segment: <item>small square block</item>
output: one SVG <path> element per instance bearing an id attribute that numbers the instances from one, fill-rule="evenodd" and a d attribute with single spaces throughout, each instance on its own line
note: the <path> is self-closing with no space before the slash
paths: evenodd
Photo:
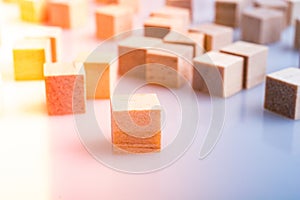
<path id="1" fill-rule="evenodd" d="M 177 88 L 181 86 L 185 82 L 184 77 L 190 83 L 192 79 L 193 69 L 191 63 L 193 56 L 193 48 L 187 45 L 171 44 L 165 43 L 160 45 L 155 48 L 147 51 L 146 79 L 148 83 L 158 84 L 162 85 L 166 87 L 172 87 Z"/>
<path id="2" fill-rule="evenodd" d="M 44 79 L 43 70 L 43 66 L 45 62 L 51 61 L 50 39 L 24 39 L 15 43 L 13 50 L 14 73 L 15 80 L 40 80 Z"/>
<path id="3" fill-rule="evenodd" d="M 209 52 L 201 56 L 194 58 L 194 65 L 195 67 L 193 81 L 193 88 L 200 91 L 208 93 L 209 91 L 210 95 L 226 98 L 233 95 L 237 93 L 242 90 L 242 86 L 243 80 L 242 78 L 243 74 L 243 59 L 240 57 L 222 53 L 216 52 Z"/>
<path id="4" fill-rule="evenodd" d="M 296 21 L 295 34 L 294 46 L 296 49 L 300 49 L 300 17 L 299 18 L 298 17 Z"/>
<path id="5" fill-rule="evenodd" d="M 286 1 L 288 4 L 288 11 L 289 23 L 287 24 L 291 25 L 294 25 L 297 17 L 299 17 L 300 9 L 300 0 L 286 0 Z"/>
<path id="6" fill-rule="evenodd" d="M 47 4 L 47 8 L 49 24 L 54 26 L 58 26 L 66 29 L 77 28 L 84 25 L 87 20 L 87 1 L 85 0 L 49 0 Z"/>
<path id="7" fill-rule="evenodd" d="M 19 0 L 19 7 L 21 20 L 28 22 L 38 23 L 43 22 L 46 18 L 46 4 L 45 0 Z"/>
<path id="8" fill-rule="evenodd" d="M 85 102 L 84 75 L 76 65 L 69 63 L 45 63 L 44 69 L 46 96 L 47 107 L 49 115 L 56 115 L 79 114 L 85 112 Z"/>
<path id="9" fill-rule="evenodd" d="M 133 68 L 141 66 L 146 64 L 146 52 L 148 48 L 152 48 L 161 43 L 163 43 L 161 39 L 147 37 L 137 36 L 133 36 L 121 41 L 118 45 L 119 65 L 118 69 L 118 73 L 119 75 L 123 75 L 133 69 Z"/>
<path id="10" fill-rule="evenodd" d="M 232 43 L 233 41 L 233 29 L 229 27 L 221 25 L 213 24 L 203 24 L 198 26 L 190 29 L 191 32 L 199 32 L 204 34 L 205 36 L 205 47 L 206 51 L 219 50 L 219 49 Z"/>
<path id="11" fill-rule="evenodd" d="M 229 46 L 225 47 L 220 50 L 222 53 L 233 54 L 231 55 L 241 56 L 244 60 L 243 84 L 243 88 L 248 89 L 253 87 L 263 82 L 265 78 L 266 69 L 267 65 L 268 53 L 268 47 L 251 43 L 240 41 L 238 41 Z"/>
<path id="12" fill-rule="evenodd" d="M 276 42 L 281 39 L 281 33 L 283 29 L 283 25 L 284 17 L 282 13 L 283 12 L 268 9 L 259 8 L 255 9 L 249 10 L 243 12 L 242 16 L 241 31 L 241 36 L 242 40 L 255 43 L 262 44 L 267 44 Z"/>
<path id="13" fill-rule="evenodd" d="M 161 147 L 161 106 L 156 94 L 134 94 L 130 96 L 124 95 L 116 95 L 112 97 L 111 102 L 111 112 L 112 142 L 115 148 L 131 153 L 145 153 L 156 152 L 160 151 Z"/>
<path id="14" fill-rule="evenodd" d="M 115 5 L 109 5 L 100 8 L 96 10 L 96 37 L 100 39 L 106 39 L 130 30 L 132 29 L 133 19 L 133 12 L 131 8 L 125 6 Z"/>
<path id="15" fill-rule="evenodd" d="M 265 101 L 264 105 L 265 109 L 289 118 L 297 120 L 300 119 L 300 69 L 294 68 L 288 68 L 283 70 L 282 70 L 268 75 L 266 79 L 265 96 Z"/>

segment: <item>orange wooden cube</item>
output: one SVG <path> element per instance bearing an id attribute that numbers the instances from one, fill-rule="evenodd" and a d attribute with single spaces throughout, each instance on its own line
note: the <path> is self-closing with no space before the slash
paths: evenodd
<path id="1" fill-rule="evenodd" d="M 80 69 L 71 63 L 45 63 L 44 69 L 46 96 L 47 107 L 49 115 L 58 115 L 77 114 L 85 112 L 85 99 L 84 78 L 84 74 L 80 70 Z"/>

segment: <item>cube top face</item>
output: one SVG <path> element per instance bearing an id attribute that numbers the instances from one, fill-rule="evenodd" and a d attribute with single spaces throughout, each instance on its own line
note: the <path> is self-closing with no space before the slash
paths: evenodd
<path id="1" fill-rule="evenodd" d="M 262 8 L 258 8 L 256 9 L 248 10 L 243 12 L 243 15 L 254 18 L 261 20 L 265 20 L 275 18 L 281 18 L 283 17 L 283 13 L 279 11 L 268 9 Z"/>
<path id="2" fill-rule="evenodd" d="M 256 0 L 253 2 L 255 6 L 261 7 L 272 8 L 287 8 L 288 6 L 286 2 L 282 0 Z"/>
<path id="3" fill-rule="evenodd" d="M 289 68 L 276 72 L 272 73 L 267 76 L 269 78 L 275 79 L 282 82 L 299 87 L 300 87 L 300 69 L 296 68 Z"/>
<path id="4" fill-rule="evenodd" d="M 153 110 L 161 110 L 161 107 L 160 103 L 156 94 L 134 94 L 130 96 L 128 95 L 116 95 L 112 97 L 111 102 L 112 110 L 113 112 L 124 111 L 134 111 Z"/>
<path id="5" fill-rule="evenodd" d="M 166 6 L 158 10 L 152 12 L 151 15 L 152 16 L 164 16 L 175 17 L 177 18 L 179 16 L 184 16 L 188 17 L 190 16 L 190 12 L 189 9 L 176 7 L 172 6 Z"/>
<path id="6" fill-rule="evenodd" d="M 44 66 L 44 75 L 45 77 L 60 76 L 65 76 L 78 75 L 82 75 L 83 73 L 79 66 L 72 63 L 45 63 Z"/>
<path id="7" fill-rule="evenodd" d="M 46 48 L 50 41 L 48 39 L 32 38 L 27 38 L 29 39 L 25 39 L 17 41 L 14 46 L 14 50 L 23 50 L 44 49 Z"/>
<path id="8" fill-rule="evenodd" d="M 40 26 L 42 27 L 36 27 L 31 29 L 26 32 L 26 36 L 35 37 L 61 37 L 62 31 L 62 29 L 58 27 L 44 27 Z"/>
<path id="9" fill-rule="evenodd" d="M 159 54 L 166 55 L 172 57 L 176 57 L 180 56 L 185 58 L 189 60 L 191 60 L 193 56 L 193 47 L 185 45 L 178 44 L 162 43 L 156 46 L 155 45 L 155 49 L 150 49 L 146 52 L 149 53 L 153 53 L 155 52 Z"/>
<path id="10" fill-rule="evenodd" d="M 169 18 L 153 16 L 151 17 L 150 17 L 144 22 L 144 26 L 147 27 L 158 27 L 171 29 L 172 28 L 178 27 L 182 25 L 180 21 L 173 18 Z"/>
<path id="11" fill-rule="evenodd" d="M 261 52 L 266 52 L 268 51 L 268 47 L 263 45 L 260 45 L 252 43 L 242 41 L 238 41 L 221 49 L 222 52 L 226 52 L 230 53 L 247 57 L 254 55 Z"/>
<path id="12" fill-rule="evenodd" d="M 201 33 L 195 33 L 197 32 L 191 33 L 183 33 L 171 32 L 165 36 L 163 40 L 166 42 L 172 42 L 177 43 L 188 44 L 192 45 L 197 43 L 201 44 L 202 43 L 200 42 L 204 40 L 204 35 Z"/>
<path id="13" fill-rule="evenodd" d="M 122 6 L 115 4 L 114 5 L 110 5 L 99 8 L 96 10 L 96 14 L 101 14 L 110 16 L 114 16 L 115 17 L 133 14 L 133 10 L 126 6 Z"/>
<path id="14" fill-rule="evenodd" d="M 96 64 L 107 64 L 113 61 L 116 56 L 113 56 L 115 55 L 109 53 L 105 53 L 99 52 L 100 53 L 95 52 L 91 53 L 92 52 L 82 52 L 78 54 L 78 55 L 74 61 L 76 63 Z"/>
<path id="15" fill-rule="evenodd" d="M 155 46 L 158 44 L 162 43 L 162 40 L 157 38 L 146 37 L 140 36 L 132 36 L 123 40 L 119 43 L 119 46 L 122 46 L 132 48 L 144 49 Z"/>
<path id="16" fill-rule="evenodd" d="M 196 27 L 191 28 L 190 31 L 193 32 L 201 32 L 205 34 L 212 35 L 218 35 L 226 33 L 232 33 L 233 35 L 233 29 L 229 27 L 221 25 L 213 24 L 214 23 L 211 23 L 207 24 L 203 24 Z"/>

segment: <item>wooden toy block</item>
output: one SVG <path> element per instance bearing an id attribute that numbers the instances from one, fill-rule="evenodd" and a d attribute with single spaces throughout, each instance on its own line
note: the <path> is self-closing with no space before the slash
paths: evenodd
<path id="1" fill-rule="evenodd" d="M 8 3 L 18 3 L 20 1 L 18 0 L 3 0 L 3 2 Z"/>
<path id="2" fill-rule="evenodd" d="M 203 24 L 196 27 L 191 28 L 190 31 L 191 32 L 199 32 L 204 34 L 205 36 L 205 49 L 206 51 L 219 50 L 219 49 L 232 43 L 233 41 L 233 29 L 229 27 L 221 25 L 213 24 L 209 23 L 211 24 Z"/>
<path id="3" fill-rule="evenodd" d="M 184 24 L 184 21 L 180 20 L 178 20 L 175 18 L 170 18 L 151 16 L 153 17 L 149 17 L 144 23 L 144 29 L 145 27 L 144 34 L 147 37 L 153 37 L 162 39 L 171 31 L 183 32 L 187 29 L 186 28 Z"/>
<path id="4" fill-rule="evenodd" d="M 158 10 L 154 11 L 150 14 L 150 16 L 157 17 L 173 18 L 174 19 L 181 20 L 183 24 L 186 29 L 188 28 L 191 22 L 190 21 L 190 13 L 189 9 L 177 7 L 167 6 L 164 7 Z"/>
<path id="5" fill-rule="evenodd" d="M 288 17 L 289 19 L 288 24 L 290 25 L 294 25 L 296 20 L 299 15 L 300 11 L 300 0 L 286 0 L 286 1 L 288 4 Z"/>
<path id="6" fill-rule="evenodd" d="M 60 63 L 45 63 L 44 69 L 46 96 L 47 107 L 49 115 L 56 115 L 79 114 L 85 112 L 85 104 L 84 75 L 77 66 L 71 63 Z"/>
<path id="7" fill-rule="evenodd" d="M 119 75 L 123 75 L 133 69 L 133 68 L 141 66 L 146 64 L 146 52 L 148 48 L 152 48 L 161 43 L 163 43 L 161 39 L 146 37 L 136 36 L 132 36 L 122 41 L 118 44 L 118 48 L 119 62 L 118 73 Z"/>
<path id="8" fill-rule="evenodd" d="M 300 91 L 299 93 L 300 87 L 300 69 L 294 68 L 287 68 L 268 75 L 266 79 L 265 96 L 265 100 L 264 105 L 265 109 L 292 119 L 296 120 L 300 119 Z"/>
<path id="9" fill-rule="evenodd" d="M 241 32 L 241 36 L 242 40 L 255 43 L 262 44 L 267 44 L 276 42 L 281 39 L 281 35 L 283 24 L 283 15 L 281 12 L 269 9 L 257 8 L 259 9 L 255 9 L 244 11 L 242 15 Z"/>
<path id="10" fill-rule="evenodd" d="M 49 24 L 54 26 L 58 26 L 66 29 L 77 28 L 84 25 L 87 20 L 87 1 L 85 0 L 49 0 L 47 4 L 47 8 Z"/>
<path id="11" fill-rule="evenodd" d="M 112 37 L 116 35 L 132 29 L 133 17 L 133 12 L 131 8 L 125 6 L 115 5 L 107 5 L 109 6 L 102 7 L 96 10 L 96 34 L 97 38 L 102 39 L 106 39 Z"/>
<path id="12" fill-rule="evenodd" d="M 273 1 L 267 0 L 254 0 L 253 3 L 254 6 L 258 8 L 272 9 L 275 10 L 282 12 L 282 13 L 284 17 L 283 28 L 284 28 L 288 25 L 290 20 L 289 21 L 288 8 L 288 3 L 286 1 L 282 0 L 271 0 Z"/>
<path id="13" fill-rule="evenodd" d="M 215 3 L 215 23 L 218 24 L 227 26 L 235 28 L 235 27 L 239 27 L 241 15 L 241 12 L 246 8 L 247 4 L 247 0 L 216 0 Z"/>
<path id="14" fill-rule="evenodd" d="M 112 139 L 112 143 L 115 149 L 127 152 L 128 153 L 147 153 L 156 152 L 160 151 L 161 147 L 161 106 L 156 94 L 134 94 L 130 96 L 122 95 L 116 95 L 112 97 L 111 102 L 111 121 Z"/>
<path id="15" fill-rule="evenodd" d="M 87 99 L 109 99 L 111 94 L 111 83 L 110 70 L 111 62 L 112 62 L 114 58 L 112 55 L 100 53 L 84 53 L 86 52 L 79 54 L 76 60 L 75 59 L 75 63 L 83 63 L 84 68 L 86 77 L 86 95 Z"/>
<path id="16" fill-rule="evenodd" d="M 43 71 L 43 66 L 45 62 L 49 62 L 51 60 L 50 39 L 24 39 L 17 42 L 16 43 L 13 48 L 14 75 L 15 80 L 41 80 L 44 78 Z"/>
<path id="17" fill-rule="evenodd" d="M 38 23 L 43 22 L 46 18 L 46 4 L 45 0 L 19 0 L 19 7 L 21 20 L 29 22 Z"/>
<path id="18" fill-rule="evenodd" d="M 118 0 L 95 0 L 96 3 L 109 4 L 113 4 L 118 3 Z"/>
<path id="19" fill-rule="evenodd" d="M 268 47 L 261 45 L 246 42 L 240 41 L 238 41 L 233 44 L 223 48 L 220 51 L 224 53 L 240 56 L 244 59 L 243 82 L 243 88 L 248 89 L 253 87 L 263 82 L 265 78 L 266 69 L 267 65 L 268 53 Z"/>
<path id="20" fill-rule="evenodd" d="M 196 32 L 191 32 L 181 33 L 175 32 L 171 32 L 165 36 L 163 40 L 166 43 L 179 44 L 192 46 L 193 48 L 193 57 L 195 57 L 199 56 L 203 54 L 205 50 L 204 49 L 204 38 L 205 38 L 204 34 Z"/>
<path id="21" fill-rule="evenodd" d="M 300 49 L 300 17 L 296 20 L 295 35 L 294 46 L 296 49 Z"/>
<path id="22" fill-rule="evenodd" d="M 135 13 L 139 11 L 140 4 L 140 0 L 118 0 L 118 1 L 117 3 L 123 6 L 126 6 L 132 8 Z"/>
<path id="23" fill-rule="evenodd" d="M 187 45 L 173 44 L 164 43 L 159 45 L 158 45 L 153 49 L 147 50 L 147 54 L 146 61 L 147 62 L 146 69 L 146 79 L 148 83 L 164 85 L 166 87 L 171 87 L 176 88 L 180 87 L 183 83 L 187 82 L 190 83 L 192 79 L 193 69 L 191 62 L 193 57 L 193 48 Z"/>
<path id="24" fill-rule="evenodd" d="M 61 39 L 62 35 L 62 31 L 61 28 L 55 27 L 36 27 L 38 28 L 34 28 L 27 32 L 25 35 L 26 38 L 41 38 L 50 39 L 51 48 L 51 52 L 52 62 L 56 62 L 61 60 L 62 55 L 62 43 Z"/>
<path id="25" fill-rule="evenodd" d="M 192 10 L 193 12 L 192 5 L 192 0 L 166 0 L 166 5 L 169 6 L 184 8 L 189 9 L 190 11 L 191 16 L 193 15 Z"/>
<path id="26" fill-rule="evenodd" d="M 203 92 L 210 93 L 210 95 L 226 98 L 231 96 L 237 93 L 242 90 L 243 80 L 243 58 L 236 56 L 231 55 L 217 52 L 209 52 L 201 56 L 194 58 L 194 62 L 195 70 L 194 68 L 193 87 L 195 90 L 199 90 Z M 220 82 L 220 84 L 216 83 Z"/>

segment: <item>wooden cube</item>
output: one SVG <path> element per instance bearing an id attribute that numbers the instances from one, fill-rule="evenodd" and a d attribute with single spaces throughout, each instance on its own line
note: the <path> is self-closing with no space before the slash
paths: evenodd
<path id="1" fill-rule="evenodd" d="M 192 79 L 193 69 L 191 63 L 193 56 L 193 48 L 187 45 L 171 44 L 165 43 L 157 46 L 153 49 L 147 50 L 147 54 L 146 61 L 147 62 L 146 69 L 146 79 L 148 83 L 164 85 L 166 87 L 172 87 L 176 88 L 180 87 L 183 83 L 187 82 L 190 83 Z M 186 78 L 186 80 L 183 79 Z"/>
<path id="2" fill-rule="evenodd" d="M 46 96 L 47 107 L 49 115 L 56 115 L 79 114 L 85 112 L 85 100 L 84 79 L 84 75 L 77 66 L 71 63 L 45 63 L 44 69 Z"/>
<path id="3" fill-rule="evenodd" d="M 300 85 L 300 69 L 294 68 L 287 68 L 268 75 L 266 79 L 265 96 L 265 101 L 264 105 L 265 109 L 292 119 L 300 119 L 300 91 L 299 93 Z"/>
<path id="4" fill-rule="evenodd" d="M 51 51 L 52 62 L 56 62 L 61 60 L 62 55 L 62 43 L 61 39 L 62 35 L 62 31 L 61 28 L 55 27 L 38 27 L 36 28 L 30 29 L 29 31 L 25 33 L 25 37 L 27 38 L 31 38 L 50 39 Z"/>
<path id="5" fill-rule="evenodd" d="M 190 11 L 191 16 L 193 15 L 192 2 L 192 0 L 166 0 L 166 5 L 169 6 L 184 8 L 189 9 Z"/>
<path id="6" fill-rule="evenodd" d="M 188 45 L 193 47 L 193 57 L 199 56 L 203 54 L 205 50 L 204 49 L 204 39 L 205 37 L 203 33 L 195 32 L 177 33 L 179 32 L 170 32 L 170 33 L 166 35 L 163 39 L 164 42 L 167 43 L 177 44 Z"/>
<path id="7" fill-rule="evenodd" d="M 21 20 L 28 22 L 39 23 L 45 21 L 46 17 L 46 4 L 45 0 L 19 0 L 19 7 Z"/>
<path id="8" fill-rule="evenodd" d="M 96 3 L 109 4 L 113 4 L 118 3 L 118 0 L 95 0 Z"/>
<path id="9" fill-rule="evenodd" d="M 294 46 L 296 49 L 300 49 L 300 17 L 296 20 L 295 35 Z"/>
<path id="10" fill-rule="evenodd" d="M 115 5 L 107 5 L 109 6 L 102 7 L 96 10 L 96 34 L 97 38 L 102 39 L 106 39 L 130 30 L 132 29 L 133 21 L 133 13 L 131 8 L 123 6 Z"/>
<path id="11" fill-rule="evenodd" d="M 221 49 L 221 52 L 238 56 L 242 57 L 244 59 L 243 82 L 243 88 L 248 89 L 253 87 L 263 82 L 265 78 L 266 69 L 267 65 L 268 53 L 268 47 L 251 43 L 240 41 L 238 41 L 233 44 L 228 46 Z"/>
<path id="12" fill-rule="evenodd" d="M 299 15 L 300 11 L 300 0 L 286 0 L 286 1 L 288 4 L 288 14 L 289 22 L 288 20 L 289 24 L 288 22 L 289 25 L 294 25 L 296 20 Z"/>
<path id="13" fill-rule="evenodd" d="M 241 16 L 242 11 L 246 8 L 247 4 L 247 0 L 216 0 L 215 3 L 215 23 L 218 24 L 228 26 L 235 28 L 235 27 L 239 27 Z"/>
<path id="14" fill-rule="evenodd" d="M 51 60 L 50 39 L 24 39 L 17 42 L 16 43 L 13 48 L 14 73 L 15 80 L 40 80 L 44 79 L 43 70 L 43 66 L 45 62 L 50 62 Z"/>
<path id="15" fill-rule="evenodd" d="M 116 95 L 112 97 L 111 102 L 111 118 L 112 142 L 115 149 L 124 151 L 130 153 L 145 153 L 156 152 L 160 151 L 161 147 L 161 106 L 156 94 L 134 94 L 130 96 L 124 95 Z"/>
<path id="16" fill-rule="evenodd" d="M 130 7 L 132 9 L 133 9 L 134 12 L 138 12 L 139 10 L 140 4 L 140 0 L 118 0 L 117 4 L 118 3 L 120 5 Z"/>
<path id="17" fill-rule="evenodd" d="M 184 22 L 185 21 L 179 20 L 178 20 L 175 18 L 170 18 L 151 16 L 153 17 L 149 17 L 144 23 L 144 29 L 145 27 L 144 34 L 147 37 L 153 37 L 162 39 L 171 31 L 184 32 L 186 29 Z"/>
<path id="18" fill-rule="evenodd" d="M 233 41 L 233 29 L 229 27 L 221 25 L 214 24 L 208 23 L 210 24 L 204 24 L 194 27 L 189 30 L 192 32 L 199 32 L 204 34 L 205 36 L 205 47 L 206 51 L 219 50 L 219 49 L 232 43 Z"/>
<path id="19" fill-rule="evenodd" d="M 193 88 L 207 93 L 208 91 L 212 96 L 225 97 L 223 98 L 229 97 L 237 93 L 242 90 L 243 80 L 243 58 L 236 56 L 231 55 L 217 52 L 209 52 L 201 56 L 194 58 L 194 65 L 195 67 L 193 81 Z"/>
<path id="20" fill-rule="evenodd" d="M 50 25 L 57 26 L 67 29 L 73 28 L 77 28 L 83 26 L 87 20 L 87 1 L 85 0 L 49 0 L 47 6 L 49 22 Z"/>
<path id="21" fill-rule="evenodd" d="M 146 64 L 146 52 L 148 48 L 152 48 L 161 43 L 162 43 L 162 40 L 155 38 L 136 36 L 132 36 L 122 41 L 118 44 L 118 48 L 119 62 L 118 73 L 119 75 L 123 75 L 133 69 L 133 68 L 141 66 Z"/>
<path id="22" fill-rule="evenodd" d="M 242 15 L 241 32 L 241 36 L 242 40 L 255 43 L 262 44 L 267 44 L 276 42 L 281 39 L 281 33 L 283 28 L 283 22 L 284 18 L 282 12 L 276 11 L 274 10 L 258 8 L 259 9 L 255 9 L 244 11 Z"/>

